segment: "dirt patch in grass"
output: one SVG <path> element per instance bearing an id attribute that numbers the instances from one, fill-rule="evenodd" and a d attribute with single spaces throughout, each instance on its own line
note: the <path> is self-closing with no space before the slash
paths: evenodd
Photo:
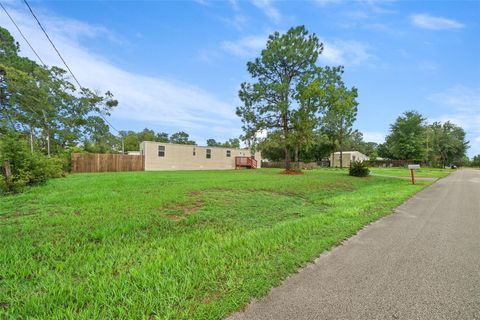
<path id="1" fill-rule="evenodd" d="M 218 299 L 222 296 L 220 292 L 214 292 L 209 294 L 202 299 L 202 303 L 204 304 L 208 304 Z"/>
<path id="2" fill-rule="evenodd" d="M 351 181 L 345 180 L 340 180 L 333 183 L 326 184 L 322 186 L 322 189 L 332 190 L 336 190 L 341 189 L 344 191 L 355 191 L 356 189 L 352 183 Z"/>
<path id="3" fill-rule="evenodd" d="M 285 170 L 278 172 L 278 174 L 291 175 L 298 175 L 303 174 L 303 171 L 297 170 Z"/>
<path id="4" fill-rule="evenodd" d="M 374 214 L 378 214 L 376 213 L 383 211 L 381 210 L 385 208 L 386 207 L 378 205 L 376 206 L 370 207 L 365 209 L 358 213 L 361 215 L 368 216 Z"/>
<path id="5" fill-rule="evenodd" d="M 162 211 L 173 211 L 177 212 L 180 211 L 180 213 L 176 214 L 166 213 L 162 213 L 162 216 L 172 221 L 180 221 L 185 219 L 190 215 L 197 213 L 198 211 L 204 207 L 204 203 L 202 200 L 198 199 L 192 203 L 171 205 L 164 207 Z"/>
<path id="6" fill-rule="evenodd" d="M 0 220 L 4 220 L 18 218 L 32 216 L 37 214 L 39 213 L 35 210 L 29 210 L 25 213 L 24 211 L 18 210 L 10 214 L 4 215 L 0 215 Z"/>
<path id="7" fill-rule="evenodd" d="M 295 196 L 299 196 L 299 193 L 292 191 L 281 191 L 265 189 L 248 189 L 249 192 L 261 192 L 268 193 L 273 195 L 282 196 L 291 196 L 291 197 Z"/>

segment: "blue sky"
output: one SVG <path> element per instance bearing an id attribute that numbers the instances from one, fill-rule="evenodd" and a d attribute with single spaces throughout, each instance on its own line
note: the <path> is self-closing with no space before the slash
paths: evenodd
<path id="1" fill-rule="evenodd" d="M 304 25 L 324 42 L 325 49 L 318 63 L 324 65 L 344 65 L 346 83 L 359 89 L 359 113 L 355 127 L 364 133 L 365 140 L 381 142 L 397 116 L 407 110 L 415 109 L 427 116 L 430 122 L 451 120 L 465 128 L 470 142 L 469 156 L 480 153 L 480 21 L 480 1 L 344 1 L 340 0 L 290 1 L 253 0 L 249 1 L 98 1 L 30 1 L 31 5 L 83 86 L 112 91 L 121 103 L 110 118 L 115 128 L 138 130 L 146 127 L 171 133 L 181 130 L 187 131 L 201 145 L 208 138 L 223 140 L 241 135 L 240 121 L 234 113 L 239 102 L 237 95 L 240 83 L 247 80 L 246 62 L 257 56 L 265 44 L 268 34 L 274 31 L 284 31 L 293 26 Z M 22 2 L 11 0 L 4 3 L 42 58 L 47 64 L 62 65 Z M 0 24 L 9 29 L 20 42 L 23 55 L 34 57 L 4 14 L 0 11 Z"/>

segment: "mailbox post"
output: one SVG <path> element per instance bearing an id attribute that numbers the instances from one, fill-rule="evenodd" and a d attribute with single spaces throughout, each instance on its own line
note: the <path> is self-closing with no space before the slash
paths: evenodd
<path id="1" fill-rule="evenodd" d="M 409 170 L 410 168 L 411 178 L 412 184 L 415 184 L 415 178 L 414 171 L 418 169 L 420 169 L 420 165 L 418 164 L 411 164 L 413 165 L 408 165 Z"/>

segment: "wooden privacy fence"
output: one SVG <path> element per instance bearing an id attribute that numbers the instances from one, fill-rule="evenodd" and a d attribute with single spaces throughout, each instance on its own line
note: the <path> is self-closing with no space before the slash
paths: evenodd
<path id="1" fill-rule="evenodd" d="M 71 168 L 72 172 L 106 172 L 129 171 L 144 171 L 144 156 L 142 155 L 105 154 L 72 153 L 71 160 L 72 163 Z"/>

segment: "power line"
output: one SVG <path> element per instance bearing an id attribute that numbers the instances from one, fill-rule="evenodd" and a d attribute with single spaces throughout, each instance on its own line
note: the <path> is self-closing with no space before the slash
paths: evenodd
<path id="1" fill-rule="evenodd" d="M 58 55 L 67 69 L 72 76 L 75 81 L 80 88 L 80 89 L 83 88 L 78 80 L 72 71 L 59 51 L 44 28 L 35 14 L 29 4 L 26 0 L 23 0 L 30 12 L 49 41 L 52 46 L 55 50 Z M 115 131 L 118 133 L 120 132 L 104 117 L 101 113 L 100 113 L 99 112 L 100 117 Z"/>
<path id="2" fill-rule="evenodd" d="M 24 0 L 25 5 L 26 4 L 32 15 L 49 41 L 64 64 L 76 82 L 81 89 L 82 87 L 77 79 L 62 56 L 59 51 L 56 47 L 46 31 L 42 25 L 39 20 L 34 13 L 32 9 L 26 0 Z"/>
<path id="3" fill-rule="evenodd" d="M 35 50 L 28 40 L 19 27 L 7 10 L 1 2 L 0 1 L 0 5 L 4 11 L 16 28 L 22 37 L 28 45 L 40 62 L 45 66 L 46 66 L 45 62 L 41 59 L 39 55 Z"/>

